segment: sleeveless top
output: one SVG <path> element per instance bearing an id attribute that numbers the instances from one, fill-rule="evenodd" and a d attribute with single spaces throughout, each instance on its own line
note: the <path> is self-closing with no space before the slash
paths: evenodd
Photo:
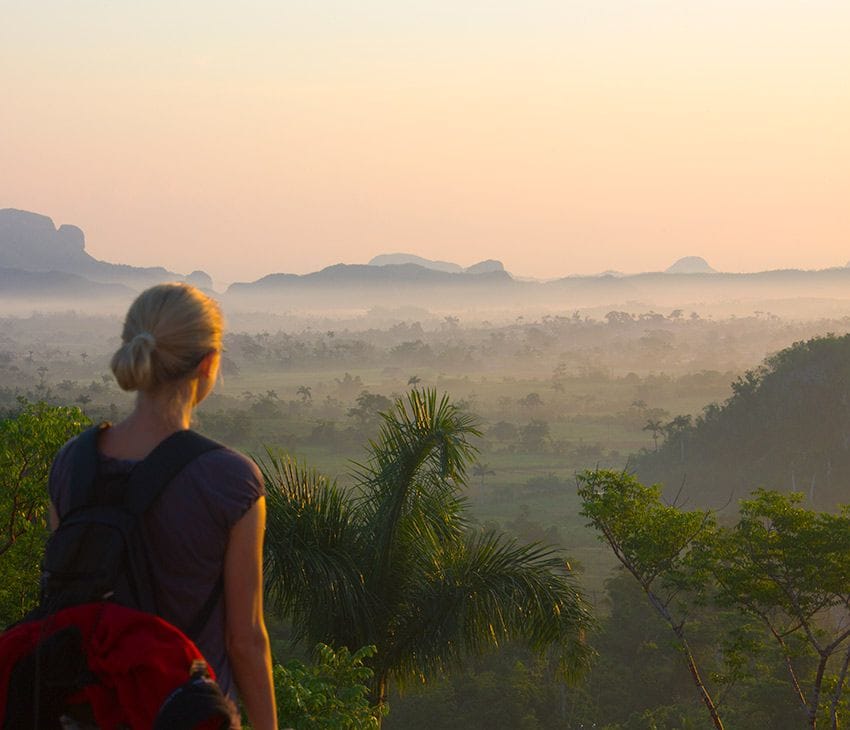
<path id="1" fill-rule="evenodd" d="M 144 516 L 142 530 L 150 561 L 158 615 L 185 632 L 213 591 L 223 569 L 230 529 L 265 492 L 262 477 L 255 463 L 227 447 L 203 453 L 183 469 L 170 483 Z M 207 624 L 193 640 L 215 671 L 221 690 L 235 701 L 236 695 L 230 664 L 226 653 L 224 595 L 218 599 Z M 53 462 L 48 483 L 49 496 L 61 521 L 69 506 L 72 467 L 77 441 L 75 437 L 64 445 Z M 114 458 L 99 454 L 98 477 L 106 487 L 121 487 L 137 461 Z"/>

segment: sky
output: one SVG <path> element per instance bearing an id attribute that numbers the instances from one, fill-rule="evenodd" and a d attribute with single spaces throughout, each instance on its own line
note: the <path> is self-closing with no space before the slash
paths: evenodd
<path id="1" fill-rule="evenodd" d="M 272 272 L 306 273 L 336 263 L 364 263 L 379 253 L 405 252 L 466 265 L 494 257 L 516 274 L 539 277 L 664 269 L 682 255 L 701 255 L 719 271 L 844 266 L 850 259 L 850 4 L 845 0 L 359 0 L 244 0 L 238 3 L 215 0 L 0 0 L 0 206 L 35 211 L 84 229 L 89 253 L 101 259 L 137 265 L 161 265 L 181 273 L 203 268 L 218 282 L 248 281 Z"/>

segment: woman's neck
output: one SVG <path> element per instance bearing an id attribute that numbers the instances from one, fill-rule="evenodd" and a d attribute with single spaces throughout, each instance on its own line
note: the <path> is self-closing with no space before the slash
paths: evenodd
<path id="1" fill-rule="evenodd" d="M 116 458 L 133 459 L 143 459 L 162 441 L 174 433 L 189 428 L 195 404 L 196 383 L 190 381 L 170 388 L 161 388 L 155 391 L 139 393 L 133 413 L 102 434 L 99 444 L 102 453 Z"/>

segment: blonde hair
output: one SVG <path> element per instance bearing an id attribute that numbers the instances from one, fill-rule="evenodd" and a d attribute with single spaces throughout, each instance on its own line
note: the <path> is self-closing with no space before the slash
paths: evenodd
<path id="1" fill-rule="evenodd" d="M 218 303 L 193 286 L 183 283 L 170 283 L 155 286 L 144 291 L 134 301 L 127 312 L 122 333 L 122 345 L 112 357 L 111 368 L 120 387 L 126 391 L 154 389 L 166 382 L 178 380 L 190 374 L 209 352 L 222 350 L 223 319 Z"/>

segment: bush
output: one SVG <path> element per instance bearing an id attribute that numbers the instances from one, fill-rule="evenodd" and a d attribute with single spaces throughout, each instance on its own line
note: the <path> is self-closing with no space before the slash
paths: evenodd
<path id="1" fill-rule="evenodd" d="M 316 649 L 316 662 L 309 666 L 297 660 L 292 660 L 283 665 L 275 665 L 274 680 L 280 727 L 296 730 L 323 730 L 327 729 L 354 730 L 369 730 L 380 727 L 379 717 L 386 710 L 370 704 L 367 686 L 373 675 L 372 670 L 363 665 L 363 661 L 377 653 L 374 646 L 365 647 L 352 654 L 346 647 L 335 651 L 327 645 L 319 644 Z"/>
<path id="2" fill-rule="evenodd" d="M 40 564 L 47 533 L 48 494 L 47 482 L 52 461 L 62 444 L 89 424 L 88 418 L 77 407 L 56 407 L 41 403 L 21 403 L 21 411 L 0 421 L 0 536 L 0 627 L 15 622 L 37 604 Z"/>

